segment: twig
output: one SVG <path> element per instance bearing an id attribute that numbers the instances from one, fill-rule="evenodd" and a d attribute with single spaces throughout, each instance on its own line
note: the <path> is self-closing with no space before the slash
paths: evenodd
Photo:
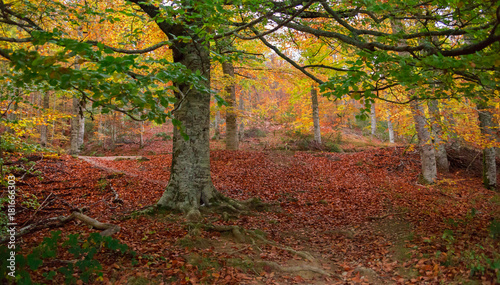
<path id="1" fill-rule="evenodd" d="M 467 173 L 469 169 L 475 160 L 479 155 L 481 152 L 478 152 L 476 155 L 469 164 L 467 168 L 466 167 L 466 171 Z"/>
<path id="2" fill-rule="evenodd" d="M 19 180 L 23 180 L 26 174 L 28 174 L 36 165 L 38 163 L 43 160 L 43 153 L 41 159 L 33 164 L 33 166 L 22 175 Z"/>
<path id="3" fill-rule="evenodd" d="M 31 221 L 34 216 L 41 210 L 46 206 L 44 205 L 50 196 L 52 196 L 53 192 L 51 192 L 45 199 L 42 203 L 37 209 L 30 217 L 24 224 L 23 222 L 23 227 L 26 224 L 30 221 Z M 47 204 L 48 206 L 48 203 Z"/>
<path id="4" fill-rule="evenodd" d="M 111 190 L 115 195 L 112 201 L 114 203 L 121 203 L 125 202 L 123 200 L 119 198 L 119 194 L 115 191 L 111 184 L 109 184 Z"/>

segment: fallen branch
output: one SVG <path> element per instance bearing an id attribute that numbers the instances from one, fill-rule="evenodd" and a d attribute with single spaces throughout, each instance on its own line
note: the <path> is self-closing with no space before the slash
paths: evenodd
<path id="1" fill-rule="evenodd" d="M 98 230 L 102 230 L 100 234 L 103 236 L 110 236 L 120 231 L 121 228 L 117 225 L 104 223 L 98 221 L 90 217 L 79 212 L 74 211 L 71 215 L 67 216 L 60 216 L 46 219 L 33 224 L 31 224 L 18 230 L 14 236 L 17 238 L 33 232 L 47 228 L 59 227 L 75 219 L 79 220 L 88 225 Z M 5 243 L 10 240 L 11 236 L 7 235 L 0 239 L 0 244 Z"/>
<path id="2" fill-rule="evenodd" d="M 119 198 L 119 194 L 115 191 L 111 184 L 109 185 L 111 190 L 115 195 L 112 201 L 114 203 L 119 203 L 123 204 L 124 201 L 123 200 Z"/>

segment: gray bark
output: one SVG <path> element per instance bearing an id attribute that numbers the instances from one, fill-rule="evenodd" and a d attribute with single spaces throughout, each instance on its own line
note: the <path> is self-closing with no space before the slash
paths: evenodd
<path id="1" fill-rule="evenodd" d="M 376 118 L 375 103 L 373 103 L 372 102 L 370 111 L 371 129 L 371 135 L 374 136 L 375 136 L 376 132 L 376 127 L 377 129 L 376 122 L 377 124 Z"/>
<path id="2" fill-rule="evenodd" d="M 489 189 L 495 190 L 497 187 L 496 154 L 495 147 L 486 147 L 483 151 L 483 182 L 485 187 Z M 484 103 L 478 103 L 477 105 L 479 116 L 479 124 L 481 132 L 487 140 L 495 140 L 493 129 L 493 116 L 491 111 L 489 107 Z"/>
<path id="3" fill-rule="evenodd" d="M 191 215 L 199 215 L 198 207 L 202 204 L 209 205 L 223 198 L 213 185 L 210 170 L 209 134 L 210 112 L 210 94 L 192 88 L 187 84 L 176 84 L 182 93 L 176 92 L 175 96 L 179 99 L 176 103 L 174 117 L 181 122 L 185 133 L 190 137 L 186 140 L 182 137 L 179 129 L 174 127 L 173 140 L 173 154 L 170 179 L 167 187 L 157 205 L 181 210 Z M 172 49 L 174 62 L 181 63 L 193 72 L 198 71 L 207 79 L 203 82 L 208 90 L 210 86 L 210 61 L 208 49 L 208 45 L 204 46 L 198 43 L 199 39 L 194 39 L 193 42 L 186 43 L 176 42 Z"/>
<path id="4" fill-rule="evenodd" d="M 42 126 L 41 124 L 40 133 L 40 143 L 43 147 L 47 146 L 48 140 L 48 129 L 47 120 L 44 120 L 44 124 Z M 42 100 L 42 106 L 44 113 L 47 113 L 50 107 L 49 104 L 49 92 L 45 92 L 43 95 Z"/>
<path id="5" fill-rule="evenodd" d="M 317 95 L 317 91 L 316 89 L 313 85 L 311 88 L 312 114 L 314 129 L 314 140 L 319 144 L 321 144 L 321 134 L 319 118 L 319 109 Z"/>
<path id="6" fill-rule="evenodd" d="M 437 100 L 427 100 L 429 110 L 433 136 L 434 137 L 434 141 L 436 160 L 436 165 L 439 172 L 445 173 L 449 173 L 449 163 L 445 146 L 445 142 L 442 139 L 443 135 L 443 131 L 441 125 L 441 116 Z"/>
<path id="7" fill-rule="evenodd" d="M 70 150 L 70 154 L 73 155 L 77 155 L 79 152 L 79 134 L 80 128 L 79 117 L 80 119 L 79 110 L 79 101 L 77 97 L 73 97 L 72 100 L 72 114 L 71 123 L 70 144 L 71 142 Z"/>
<path id="8" fill-rule="evenodd" d="M 391 144 L 395 143 L 394 134 L 394 130 L 392 122 L 391 117 L 390 111 L 387 111 L 387 120 L 389 136 L 389 141 Z"/>
<path id="9" fill-rule="evenodd" d="M 435 182 L 437 178 L 437 174 L 436 159 L 435 154 L 434 147 L 432 143 L 430 133 L 428 129 L 426 120 L 424 110 L 421 104 L 417 101 L 411 101 L 410 106 L 414 120 L 420 147 L 420 152 L 422 167 L 422 177 L 423 183 L 430 184 Z"/>
<path id="10" fill-rule="evenodd" d="M 78 142 L 78 148 L 81 150 L 83 146 L 84 141 L 85 125 L 84 107 L 82 101 L 80 101 L 79 104 L 78 109 L 79 107 L 79 117 L 78 115 L 79 123 Z"/>
<path id="11" fill-rule="evenodd" d="M 144 121 L 141 121 L 140 124 L 140 148 L 143 148 L 144 146 Z"/>
<path id="12" fill-rule="evenodd" d="M 220 138 L 220 130 L 221 118 L 220 111 L 218 107 L 215 108 L 217 108 L 214 121 L 214 130 L 215 128 L 214 137 L 217 140 L 221 139 Z M 215 101 L 217 105 L 217 101 L 215 99 Z"/>
<path id="13" fill-rule="evenodd" d="M 421 179 L 423 183 L 430 184 L 436 182 L 437 176 L 436 157 L 429 130 L 427 127 L 427 123 L 424 110 L 420 102 L 414 100 L 410 103 L 410 107 L 414 120 L 420 147 L 420 153 L 422 168 L 422 172 Z M 396 33 L 403 30 L 403 26 L 400 20 L 391 20 L 391 24 L 393 32 Z M 405 46 L 406 42 L 402 39 L 398 44 L 398 46 Z M 409 56 L 409 53 L 405 52 L 401 52 L 400 55 L 405 56 Z"/>
<path id="14" fill-rule="evenodd" d="M 240 122 L 238 134 L 239 136 L 239 140 L 241 141 L 242 139 L 243 141 L 245 124 L 243 119 L 241 119 Z M 239 108 L 240 114 L 244 114 L 242 113 L 245 111 L 244 102 L 244 93 L 242 92 L 239 99 Z"/>
<path id="15" fill-rule="evenodd" d="M 236 112 L 236 96 L 234 80 L 234 67 L 232 62 L 224 62 L 222 65 L 224 75 L 229 82 L 225 87 L 226 95 L 227 108 L 226 109 L 226 149 L 231 150 L 237 150 L 239 142 L 238 139 L 237 110 Z"/>

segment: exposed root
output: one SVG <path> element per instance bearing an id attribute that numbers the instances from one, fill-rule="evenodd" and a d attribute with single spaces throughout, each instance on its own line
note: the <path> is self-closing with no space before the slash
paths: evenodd
<path id="1" fill-rule="evenodd" d="M 62 226 L 68 222 L 76 219 L 98 230 L 102 230 L 100 234 L 103 236 L 110 236 L 120 231 L 121 228 L 117 225 L 104 223 L 98 221 L 90 217 L 79 212 L 72 212 L 72 214 L 68 216 L 60 216 L 46 219 L 22 228 L 16 232 L 15 237 L 17 238 L 36 231 L 47 228 L 59 227 Z M 0 245 L 10 240 L 10 235 L 5 236 L 0 239 Z"/>
<path id="2" fill-rule="evenodd" d="M 282 266 L 274 262 L 266 261 L 259 261 L 255 264 L 261 265 L 268 266 L 275 270 L 285 272 L 294 272 L 305 271 L 309 271 L 321 274 L 330 277 L 331 273 L 327 272 L 324 270 L 320 268 L 308 265 L 292 266 L 288 267 Z"/>
<path id="3" fill-rule="evenodd" d="M 237 241 L 241 243 L 246 241 L 245 234 L 250 235 L 256 238 L 265 243 L 289 252 L 293 254 L 303 258 L 310 261 L 315 261 L 314 257 L 309 253 L 304 251 L 298 251 L 286 246 L 281 245 L 273 241 L 268 240 L 261 236 L 251 231 L 247 231 L 239 226 L 231 225 L 204 225 L 205 228 L 209 230 L 214 230 L 220 232 L 231 232 L 234 236 Z"/>
<path id="4" fill-rule="evenodd" d="M 304 251 L 297 251 L 289 247 L 283 246 L 275 242 L 268 240 L 261 236 L 254 233 L 251 233 L 251 235 L 265 243 L 272 245 L 283 250 L 285 250 L 293 254 L 303 258 L 310 261 L 314 261 L 315 260 L 313 256 L 309 253 Z"/>

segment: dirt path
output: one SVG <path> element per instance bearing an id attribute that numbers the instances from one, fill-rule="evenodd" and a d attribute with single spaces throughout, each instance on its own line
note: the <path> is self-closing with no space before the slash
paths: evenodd
<path id="1" fill-rule="evenodd" d="M 108 172 L 117 173 L 122 173 L 129 176 L 134 177 L 142 177 L 135 173 L 106 166 L 99 162 L 99 160 L 111 161 L 122 160 L 135 160 L 146 159 L 142 156 L 106 156 L 102 157 L 84 156 L 78 156 L 78 158 L 82 160 L 87 162 L 97 168 Z M 166 186 L 168 183 L 168 181 L 161 180 L 147 179 L 147 181 L 158 184 Z"/>

